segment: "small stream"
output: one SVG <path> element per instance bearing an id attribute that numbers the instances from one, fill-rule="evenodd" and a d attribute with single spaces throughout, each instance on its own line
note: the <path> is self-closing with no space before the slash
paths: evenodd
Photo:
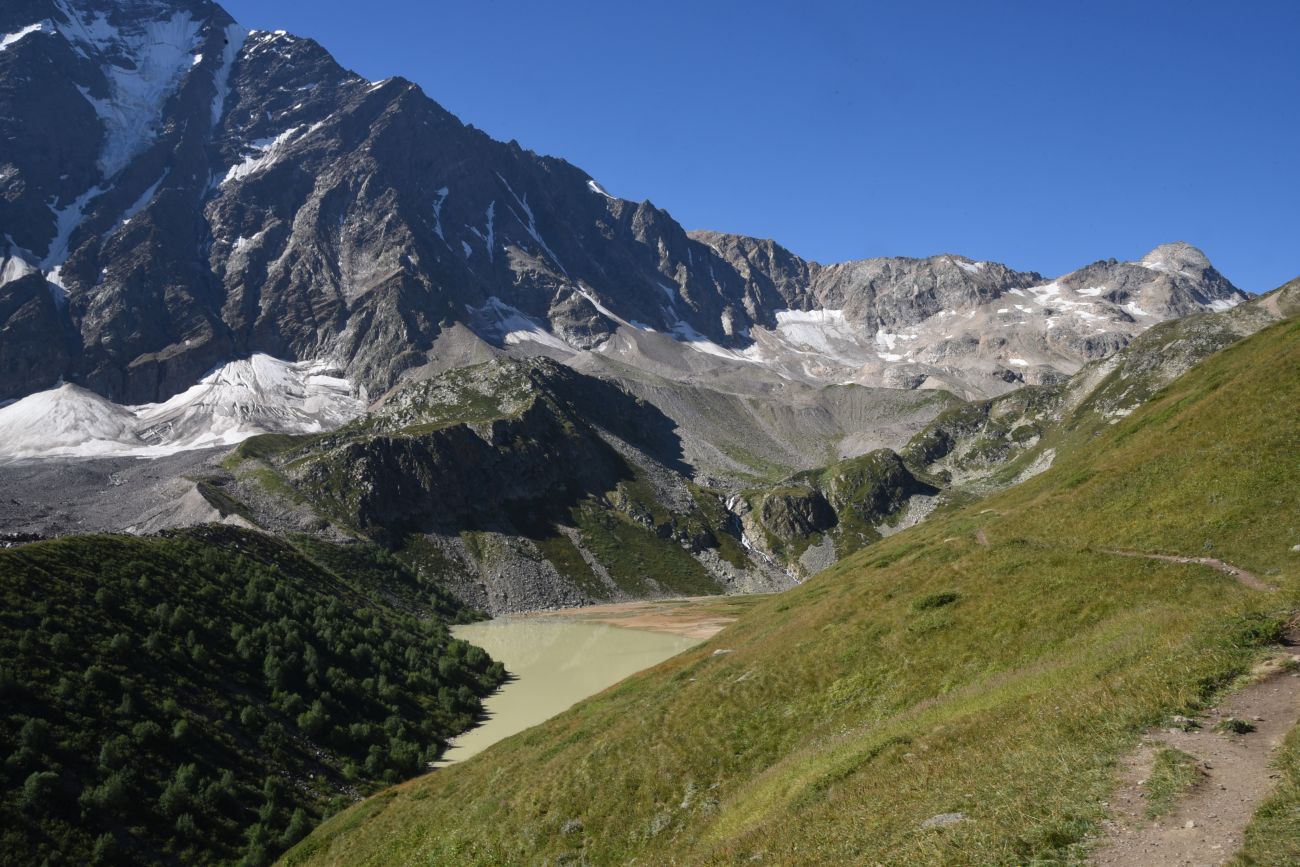
<path id="1" fill-rule="evenodd" d="M 453 627 L 454 636 L 484 648 L 493 659 L 501 661 L 514 678 L 483 702 L 489 719 L 458 737 L 438 764 L 445 765 L 465 760 L 504 738 L 545 721 L 587 697 L 702 642 L 699 638 L 606 624 L 549 618 L 505 617 L 489 621 Z"/>

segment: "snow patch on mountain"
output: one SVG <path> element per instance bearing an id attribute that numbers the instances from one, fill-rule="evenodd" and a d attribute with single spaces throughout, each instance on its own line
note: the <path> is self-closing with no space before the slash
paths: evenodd
<path id="1" fill-rule="evenodd" d="M 780 310 L 775 313 L 777 324 L 776 333 L 795 346 L 821 352 L 832 357 L 842 354 L 841 344 L 854 344 L 858 339 L 856 332 L 846 319 L 842 309 L 824 309 L 810 311 Z"/>
<path id="2" fill-rule="evenodd" d="M 0 53 L 29 35 L 39 33 L 53 34 L 57 32 L 53 23 L 47 19 L 25 27 L 14 33 L 0 36 Z"/>
<path id="3" fill-rule="evenodd" d="M 165 169 L 162 176 L 149 187 L 123 214 L 121 218 L 121 225 L 126 226 L 152 201 L 160 187 L 170 173 L 170 169 Z"/>
<path id="4" fill-rule="evenodd" d="M 436 234 L 446 243 L 446 240 L 441 219 L 441 214 L 443 206 L 450 192 L 448 187 L 442 186 L 436 193 L 436 198 L 432 206 L 434 214 L 435 224 L 434 229 Z"/>
<path id="5" fill-rule="evenodd" d="M 39 269 L 19 253 L 10 246 L 10 253 L 0 260 L 0 287 L 29 275 L 39 273 Z"/>
<path id="6" fill-rule="evenodd" d="M 749 362 L 753 360 L 740 353 L 724 348 L 697 331 L 685 321 L 679 320 L 673 325 L 670 333 L 676 340 L 692 350 L 731 360 Z"/>
<path id="7" fill-rule="evenodd" d="M 1243 297 L 1233 297 L 1229 298 L 1212 300 L 1206 305 L 1209 311 L 1214 312 L 1222 312 L 1233 308 L 1242 303 L 1246 299 Z"/>
<path id="8" fill-rule="evenodd" d="M 597 298 L 589 289 L 579 286 L 577 291 L 596 308 L 597 311 L 617 324 L 644 330 L 652 330 L 632 323 L 622 318 L 613 311 L 601 303 Z"/>
<path id="9" fill-rule="evenodd" d="M 482 307 L 466 306 L 471 318 L 471 327 L 479 335 L 507 346 L 530 342 L 573 353 L 573 347 L 550 332 L 542 325 L 521 311 L 492 295 Z"/>
<path id="10" fill-rule="evenodd" d="M 366 394 L 354 388 L 329 361 L 288 362 L 260 354 L 218 367 L 192 387 L 162 403 L 127 406 L 116 404 L 83 388 L 67 384 L 28 396 L 0 409 L 0 460 L 118 455 L 148 458 L 194 449 L 233 445 L 253 435 L 264 433 L 311 433 L 333 429 L 365 412 Z"/>
<path id="11" fill-rule="evenodd" d="M 250 237 L 238 236 L 232 245 L 231 249 L 232 253 L 240 253 L 248 249 L 258 246 L 266 235 L 268 230 L 262 229 Z"/>
<path id="12" fill-rule="evenodd" d="M 484 243 L 489 262 L 494 262 L 495 230 L 495 213 L 496 203 L 494 199 L 487 208 L 485 213 L 486 221 L 485 231 L 481 231 L 476 227 L 467 225 L 466 228 L 476 237 Z M 470 253 L 466 252 L 467 259 Z"/>
<path id="13" fill-rule="evenodd" d="M 238 23 L 232 23 L 226 28 L 225 35 L 226 42 L 222 55 L 220 67 L 215 73 L 215 94 L 213 99 L 211 116 L 213 128 L 218 125 L 224 113 L 225 105 L 230 93 L 230 78 L 234 63 L 245 42 L 247 33 Z"/>
<path id="14" fill-rule="evenodd" d="M 557 255 L 553 251 L 541 235 L 536 224 L 536 218 L 527 200 L 527 193 L 520 197 L 500 173 L 496 174 L 527 218 L 526 223 L 514 209 L 507 206 L 516 220 L 559 269 L 568 277 L 567 271 Z M 488 229 L 490 237 L 492 231 L 491 214 L 490 208 Z"/>
<path id="15" fill-rule="evenodd" d="M 51 200 L 49 206 L 55 218 L 56 226 L 56 234 L 50 243 L 47 255 L 42 261 L 42 268 L 48 271 L 63 264 L 69 252 L 69 243 L 72 235 L 85 217 L 85 208 L 92 199 L 106 191 L 104 187 L 96 186 L 86 191 L 72 202 L 62 207 L 56 207 L 55 201 Z"/>
<path id="16" fill-rule="evenodd" d="M 40 266 L 51 289 L 51 294 L 57 306 L 64 307 L 69 293 L 61 278 L 62 266 L 70 252 L 69 245 L 73 234 L 85 218 L 87 206 L 91 200 L 105 192 L 105 188 L 95 185 L 70 203 L 62 207 L 56 207 L 55 200 L 51 200 L 49 207 L 54 216 L 56 225 L 56 234 L 49 244 L 48 253 L 41 262 Z"/>
<path id="17" fill-rule="evenodd" d="M 81 13 L 61 0 L 58 5 L 67 22 L 57 28 L 78 53 L 98 64 L 108 81 L 109 93 L 106 98 L 97 97 L 84 87 L 79 89 L 99 116 L 105 131 L 105 141 L 98 162 L 104 177 L 114 177 L 152 141 L 160 124 L 164 103 L 174 91 L 183 74 L 194 64 L 193 57 L 203 22 L 182 11 L 170 12 L 160 5 L 157 19 L 136 21 L 116 27 L 105 12 Z"/>
<path id="18" fill-rule="evenodd" d="M 271 166 L 283 157 L 289 145 L 298 139 L 311 133 L 322 125 L 297 125 L 273 137 L 258 139 L 248 143 L 241 162 L 231 166 L 218 186 L 225 186 L 233 181 L 240 180 Z"/>

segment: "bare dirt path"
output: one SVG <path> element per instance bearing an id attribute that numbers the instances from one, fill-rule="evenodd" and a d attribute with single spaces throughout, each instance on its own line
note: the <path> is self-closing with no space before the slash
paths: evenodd
<path id="1" fill-rule="evenodd" d="M 1281 669 L 1285 654 L 1263 667 L 1264 678 L 1231 695 L 1199 721 L 1203 728 L 1186 731 L 1175 729 L 1153 732 L 1125 765 L 1119 787 L 1110 803 L 1112 814 L 1090 863 L 1115 867 L 1168 867 L 1188 865 L 1219 865 L 1227 863 L 1242 843 L 1244 830 L 1255 811 L 1274 786 L 1278 775 L 1271 767 L 1273 752 L 1300 718 L 1300 674 Z M 1146 817 L 1147 800 L 1142 786 L 1150 772 L 1156 751 L 1163 744 L 1194 756 L 1203 775 L 1178 802 L 1171 813 L 1153 820 Z M 1254 730 L 1244 734 L 1216 733 L 1213 727 L 1229 717 L 1254 725 Z"/>
<path id="2" fill-rule="evenodd" d="M 1275 587 L 1263 581 L 1259 577 L 1252 573 L 1216 558 L 1148 553 L 1127 550 L 1105 549 L 1104 553 L 1120 556 L 1150 559 L 1185 564 L 1191 564 L 1208 566 L 1233 577 L 1244 586 L 1259 591 L 1274 591 Z"/>

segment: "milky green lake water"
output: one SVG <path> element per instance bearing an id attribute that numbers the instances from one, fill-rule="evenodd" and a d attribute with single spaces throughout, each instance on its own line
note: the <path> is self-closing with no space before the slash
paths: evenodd
<path id="1" fill-rule="evenodd" d="M 493 659 L 501 661 L 515 678 L 483 702 L 489 719 L 457 738 L 439 764 L 448 764 L 465 760 L 498 741 L 553 717 L 582 699 L 698 644 L 701 639 L 597 623 L 518 617 L 453 627 L 454 636 L 484 648 Z"/>

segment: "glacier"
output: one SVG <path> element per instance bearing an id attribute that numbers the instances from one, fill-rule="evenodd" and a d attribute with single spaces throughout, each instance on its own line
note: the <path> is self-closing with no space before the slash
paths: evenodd
<path id="1" fill-rule="evenodd" d="M 336 365 L 326 361 L 290 362 L 259 354 L 219 366 L 187 390 L 163 402 L 130 406 L 120 405 L 77 385 L 65 384 L 23 398 L 0 409 L 0 461 L 54 458 L 85 458 L 107 456 L 152 458 L 189 450 L 233 445 L 261 433 L 315 433 L 331 430 L 365 413 L 368 396 L 340 374 Z"/>

